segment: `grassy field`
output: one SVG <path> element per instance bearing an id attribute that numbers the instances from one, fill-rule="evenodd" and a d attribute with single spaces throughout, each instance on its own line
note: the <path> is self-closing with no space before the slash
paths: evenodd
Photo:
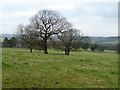
<path id="1" fill-rule="evenodd" d="M 69 56 L 63 54 L 65 53 L 60 51 L 49 50 L 49 54 L 48 55 L 44 55 L 44 54 L 37 51 L 32 52 L 34 53 L 29 53 L 28 49 L 22 49 L 12 48 L 14 49 L 8 48 L 3 48 L 2 53 L 2 75 L 3 73 L 2 80 L 2 87 L 5 88 L 53 88 L 117 88 L 118 86 L 118 55 L 115 53 L 103 53 L 87 52 L 81 51 L 83 52 L 71 52 Z"/>

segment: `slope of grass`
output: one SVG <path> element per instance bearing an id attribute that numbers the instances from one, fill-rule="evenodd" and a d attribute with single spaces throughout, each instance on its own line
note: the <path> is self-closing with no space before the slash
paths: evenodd
<path id="1" fill-rule="evenodd" d="M 53 50 L 49 50 L 49 54 L 47 55 L 43 54 L 42 52 L 40 53 L 37 51 L 32 52 L 34 53 L 29 53 L 27 49 L 7 48 L 3 48 L 2 57 L 2 66 L 3 72 L 2 70 L 3 77 L 2 75 L 3 80 L 3 84 L 2 84 L 4 88 L 34 88 L 32 87 L 39 88 L 117 88 L 118 86 L 118 59 L 117 54 L 113 53 L 102 53 L 84 52 L 71 52 L 69 56 L 64 55 L 63 52 L 59 51 L 59 52 Z"/>

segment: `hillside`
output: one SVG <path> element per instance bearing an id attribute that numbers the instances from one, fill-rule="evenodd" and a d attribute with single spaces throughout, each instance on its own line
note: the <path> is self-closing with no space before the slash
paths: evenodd
<path id="1" fill-rule="evenodd" d="M 6 38 L 4 37 L 10 38 L 16 36 L 13 34 L 1 34 L 2 39 Z"/>
<path id="2" fill-rule="evenodd" d="M 94 43 L 101 44 L 117 44 L 118 42 L 119 39 L 120 41 L 120 37 L 114 36 L 116 37 L 90 37 L 92 42 Z"/>
<path id="3" fill-rule="evenodd" d="M 111 36 L 111 37 L 94 37 L 94 36 L 90 36 L 92 43 L 97 43 L 97 44 L 114 44 L 114 45 L 118 43 L 118 38 L 119 38 L 119 40 L 120 40 L 120 36 L 118 37 L 117 36 Z M 14 34 L 0 34 L 1 36 L 0 39 L 3 40 L 5 37 L 10 38 L 14 36 L 16 36 Z M 53 36 L 52 38 L 55 40 L 57 40 L 57 38 Z M 120 42 L 120 41 L 119 42 Z"/>

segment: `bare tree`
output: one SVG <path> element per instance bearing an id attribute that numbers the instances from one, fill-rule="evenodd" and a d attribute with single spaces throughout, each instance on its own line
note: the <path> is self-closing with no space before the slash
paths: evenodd
<path id="1" fill-rule="evenodd" d="M 36 30 L 37 35 L 43 39 L 44 43 L 44 53 L 47 54 L 48 54 L 47 48 L 48 44 L 47 46 L 47 41 L 52 35 L 57 34 L 61 32 L 67 28 L 70 28 L 71 26 L 71 24 L 67 22 L 67 20 L 63 17 L 61 17 L 59 13 L 55 11 L 51 10 L 43 10 L 39 11 L 39 13 L 30 19 L 31 25 L 34 29 L 35 30 Z"/>
<path id="2" fill-rule="evenodd" d="M 64 31 L 62 33 L 61 32 L 59 36 L 58 34 L 58 37 L 64 44 L 65 49 L 64 47 L 65 53 L 65 55 L 69 55 L 69 54 L 71 47 L 75 40 L 77 40 L 78 35 L 78 33 L 80 37 L 79 29 L 78 31 L 76 28 L 71 28 L 71 29 Z"/>
<path id="3" fill-rule="evenodd" d="M 20 40 L 23 45 L 27 46 L 30 50 L 30 52 L 32 52 L 32 48 L 33 49 L 36 42 L 36 35 L 34 34 L 36 34 L 32 26 L 30 25 L 25 25 L 27 26 L 21 25 L 19 25 L 18 28 L 19 32 L 18 35 Z"/>
<path id="4" fill-rule="evenodd" d="M 74 29 L 75 31 L 75 36 L 72 42 L 72 43 L 71 47 L 75 50 L 79 49 L 81 45 L 82 41 L 83 43 L 83 37 L 82 39 L 83 35 L 84 34 L 81 34 L 80 30 L 76 29 Z"/>

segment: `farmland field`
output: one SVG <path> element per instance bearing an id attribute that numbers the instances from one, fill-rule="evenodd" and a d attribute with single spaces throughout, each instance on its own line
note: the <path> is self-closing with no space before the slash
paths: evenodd
<path id="1" fill-rule="evenodd" d="M 118 86 L 118 55 L 115 53 L 105 53 L 107 52 L 101 53 L 80 51 L 78 52 L 71 52 L 69 56 L 63 54 L 65 53 L 61 51 L 56 51 L 52 49 L 49 49 L 49 53 L 50 54 L 46 55 L 42 52 L 34 51 L 31 53 L 27 50 L 29 49 L 9 48 L 3 48 L 2 51 L 2 87 L 5 88 L 54 88 L 117 88 Z"/>

